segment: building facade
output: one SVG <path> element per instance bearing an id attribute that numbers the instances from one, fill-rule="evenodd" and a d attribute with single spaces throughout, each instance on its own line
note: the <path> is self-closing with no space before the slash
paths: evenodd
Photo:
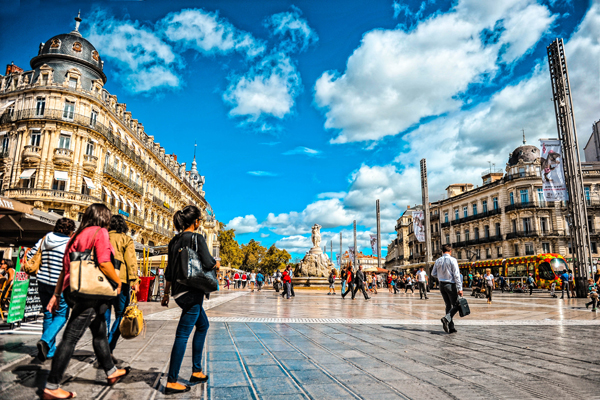
<path id="1" fill-rule="evenodd" d="M 174 233 L 172 214 L 189 203 L 203 209 L 204 223 L 201 229 L 214 255 L 218 254 L 217 234 L 219 227 L 203 190 L 204 178 L 198 173 L 195 157 L 190 170 L 186 170 L 186 163 L 179 163 L 175 154 L 166 154 L 165 150 L 115 95 L 105 90 L 106 78 L 100 53 L 78 31 L 80 20 L 78 16 L 75 30 L 69 33 L 58 35 L 40 45 L 37 56 L 31 58 L 31 70 L 25 71 L 13 65 L 7 67 L 6 75 L 0 77 L 0 192 L 2 196 L 13 198 L 42 210 L 54 212 L 77 220 L 89 204 L 101 202 L 107 205 L 114 214 L 121 214 L 126 218 L 134 240 L 144 246 L 166 245 Z"/>

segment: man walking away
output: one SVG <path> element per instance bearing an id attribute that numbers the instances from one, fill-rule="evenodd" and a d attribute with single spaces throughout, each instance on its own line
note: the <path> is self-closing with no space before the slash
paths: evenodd
<path id="1" fill-rule="evenodd" d="M 503 292 L 504 294 L 505 286 L 506 288 L 506 283 L 505 279 L 503 275 L 500 275 L 499 278 L 499 282 L 502 294 Z"/>
<path id="2" fill-rule="evenodd" d="M 234 289 L 239 289 L 240 285 L 240 276 L 239 272 L 236 271 L 233 278 L 234 278 Z"/>
<path id="3" fill-rule="evenodd" d="M 286 269 L 283 273 L 283 277 L 284 289 L 282 297 L 284 296 L 288 299 L 290 299 L 291 283 L 291 275 L 290 277 L 291 270 L 291 266 L 288 265 Z"/>
<path id="4" fill-rule="evenodd" d="M 246 273 L 244 272 L 241 277 L 242 289 L 245 289 L 246 287 L 248 277 Z"/>
<path id="5" fill-rule="evenodd" d="M 566 269 L 564 269 L 562 275 L 560 275 L 561 283 L 562 281 L 561 288 L 561 299 L 565 298 L 564 297 L 564 293 L 566 290 L 567 296 L 570 300 L 569 281 L 569 276 Z"/>
<path id="6" fill-rule="evenodd" d="M 427 292 L 428 277 L 426 271 L 425 273 L 424 267 L 420 267 L 420 269 L 417 273 L 418 286 L 419 288 L 420 299 L 424 299 L 422 298 L 428 299 Z"/>
<path id="7" fill-rule="evenodd" d="M 442 248 L 443 253 L 442 257 L 438 258 L 435 263 L 431 275 L 439 280 L 440 290 L 445 303 L 445 307 L 446 315 L 440 320 L 443 324 L 444 331 L 451 334 L 457 332 L 454 326 L 453 317 L 459 311 L 458 300 L 458 296 L 463 296 L 462 283 L 456 258 L 451 256 L 451 249 L 450 245 L 443 245 Z"/>
<path id="8" fill-rule="evenodd" d="M 406 294 L 409 289 L 411 290 L 411 294 L 414 294 L 414 288 L 412 278 L 410 274 L 408 274 L 406 278 L 405 288 L 405 292 Z"/>
<path id="9" fill-rule="evenodd" d="M 346 276 L 346 291 L 342 293 L 342 298 L 344 299 L 346 295 L 350 292 L 354 293 L 354 274 L 351 267 L 348 267 L 347 273 Z M 353 294 L 352 297 L 354 298 Z"/>
<path id="10" fill-rule="evenodd" d="M 260 270 L 256 276 L 256 282 L 259 293 L 260 292 L 262 288 L 264 281 L 264 276 Z"/>
<path id="11" fill-rule="evenodd" d="M 365 289 L 365 274 L 364 274 L 362 265 L 359 265 L 359 268 L 355 276 L 355 285 L 354 289 L 352 293 L 352 298 L 354 301 L 356 293 L 360 288 L 362 292 L 366 301 L 370 299 Z"/>
<path id="12" fill-rule="evenodd" d="M 527 282 L 529 290 L 530 295 L 531 297 L 535 284 L 535 282 L 533 278 L 532 273 L 529 273 L 529 275 L 527 279 Z"/>

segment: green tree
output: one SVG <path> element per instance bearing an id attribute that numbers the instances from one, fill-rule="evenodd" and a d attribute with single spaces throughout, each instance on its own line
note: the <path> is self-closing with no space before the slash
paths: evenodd
<path id="1" fill-rule="evenodd" d="M 270 275 L 274 273 L 278 269 L 284 268 L 291 258 L 291 256 L 284 248 L 283 250 L 279 249 L 273 244 L 267 251 L 262 262 L 261 267 L 265 274 Z"/>
<path id="2" fill-rule="evenodd" d="M 258 270 L 261 266 L 261 264 L 266 253 L 267 249 L 258 242 L 252 239 L 246 245 L 242 244 L 241 249 L 243 256 L 242 262 L 241 269 L 248 271 L 254 270 Z"/>
<path id="3" fill-rule="evenodd" d="M 228 266 L 234 268 L 238 268 L 242 265 L 243 257 L 242 251 L 235 237 L 235 229 L 224 229 L 224 225 L 222 225 L 218 235 L 218 239 L 220 244 L 220 248 L 221 266 Z"/>

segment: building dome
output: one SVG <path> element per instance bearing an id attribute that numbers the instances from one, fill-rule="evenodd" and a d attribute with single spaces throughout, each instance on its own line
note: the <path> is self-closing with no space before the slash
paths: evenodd
<path id="1" fill-rule="evenodd" d="M 540 150 L 536 146 L 528 145 L 522 145 L 514 150 L 510 155 L 508 162 L 508 166 L 512 166 L 516 165 L 521 161 L 525 163 L 531 163 L 537 160 L 540 156 Z"/>
<path id="2" fill-rule="evenodd" d="M 103 83 L 106 83 L 106 77 L 103 71 L 103 63 L 99 53 L 93 45 L 78 32 L 80 20 L 79 15 L 75 20 L 77 21 L 75 30 L 69 33 L 61 34 L 55 36 L 51 38 L 46 42 L 40 44 L 38 55 L 31 60 L 30 65 L 38 73 L 41 66 L 45 64 L 54 68 L 58 65 L 62 65 L 71 68 L 76 68 L 80 70 L 84 76 L 91 80 L 102 79 Z M 65 70 L 59 66 L 59 70 Z"/>

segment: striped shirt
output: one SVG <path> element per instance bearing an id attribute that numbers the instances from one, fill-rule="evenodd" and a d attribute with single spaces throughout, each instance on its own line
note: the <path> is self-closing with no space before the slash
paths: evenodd
<path id="1" fill-rule="evenodd" d="M 58 279 L 63 267 L 63 259 L 66 246 L 70 238 L 65 235 L 51 232 L 44 238 L 40 239 L 27 255 L 27 260 L 30 260 L 38 251 L 42 251 L 42 258 L 40 268 L 37 274 L 38 282 L 53 286 L 57 284 Z"/>

